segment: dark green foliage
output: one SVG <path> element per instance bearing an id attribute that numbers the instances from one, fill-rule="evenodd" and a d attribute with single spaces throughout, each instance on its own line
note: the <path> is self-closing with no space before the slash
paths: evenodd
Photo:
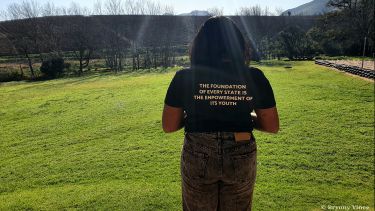
<path id="1" fill-rule="evenodd" d="M 42 62 L 42 64 L 40 68 L 40 70 L 46 77 L 51 78 L 55 78 L 59 76 L 63 73 L 65 65 L 64 60 L 63 58 L 52 58 Z"/>
<path id="2" fill-rule="evenodd" d="M 284 52 L 282 48 L 282 44 L 276 37 L 264 36 L 260 42 L 260 47 L 259 49 L 263 59 L 273 59 L 277 58 L 279 60 L 282 58 L 280 57 L 284 55 Z"/>
<path id="3" fill-rule="evenodd" d="M 69 63 L 64 63 L 64 70 L 70 69 L 71 68 L 71 64 Z"/>
<path id="4" fill-rule="evenodd" d="M 374 0 L 331 0 L 329 3 L 330 6 L 337 8 L 337 10 L 331 13 L 329 13 L 321 17 L 316 26 L 311 32 L 314 38 L 313 40 L 320 46 L 321 52 L 330 55 L 346 55 L 357 56 L 362 55 L 365 36 L 366 38 L 366 45 L 365 54 L 370 57 L 374 51 L 374 35 L 375 37 L 374 28 Z"/>
<path id="5" fill-rule="evenodd" d="M 292 60 L 299 59 L 310 59 L 312 58 L 314 54 L 314 50 L 312 48 L 312 44 L 310 39 L 306 34 L 300 27 L 296 26 L 289 26 L 278 34 L 278 39 L 285 54 L 288 58 Z"/>
<path id="6" fill-rule="evenodd" d="M 4 71 L 6 72 L 0 72 L 0 82 L 19 81 L 24 79 L 24 78 L 23 74 L 18 72 L 10 71 L 11 72 Z"/>

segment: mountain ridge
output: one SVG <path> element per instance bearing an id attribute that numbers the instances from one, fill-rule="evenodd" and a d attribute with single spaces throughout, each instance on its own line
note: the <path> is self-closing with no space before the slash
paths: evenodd
<path id="1" fill-rule="evenodd" d="M 327 13 L 328 13 L 335 10 L 336 9 L 327 5 L 329 1 L 330 0 L 313 0 L 313 1 L 306 3 L 291 9 L 289 9 L 283 12 L 282 15 L 289 15 L 288 13 L 290 12 L 290 15 L 320 15 Z"/>

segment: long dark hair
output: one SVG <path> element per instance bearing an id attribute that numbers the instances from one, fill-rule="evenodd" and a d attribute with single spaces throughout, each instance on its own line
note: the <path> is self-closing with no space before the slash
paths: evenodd
<path id="1" fill-rule="evenodd" d="M 190 59 L 192 67 L 206 67 L 218 69 L 223 69 L 221 68 L 230 66 L 235 67 L 242 67 L 248 63 L 250 55 L 248 45 L 236 24 L 230 19 L 226 17 L 219 16 L 210 18 L 203 24 L 195 37 L 190 50 Z"/>

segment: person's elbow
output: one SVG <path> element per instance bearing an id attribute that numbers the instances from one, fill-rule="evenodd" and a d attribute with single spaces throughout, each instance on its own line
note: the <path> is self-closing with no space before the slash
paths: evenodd
<path id="1" fill-rule="evenodd" d="M 260 131 L 266 132 L 274 134 L 278 133 L 279 129 L 279 120 L 278 113 L 276 107 L 272 107 L 274 108 L 264 109 L 257 109 L 255 110 L 256 116 L 256 124 Z"/>
<path id="2" fill-rule="evenodd" d="M 164 125 L 163 126 L 163 131 L 166 133 L 171 133 L 179 130 L 180 129 L 172 126 Z"/>
<path id="3" fill-rule="evenodd" d="M 279 131 L 279 126 L 277 125 L 278 126 L 274 126 L 267 128 L 267 130 L 266 131 L 273 134 L 277 134 Z"/>
<path id="4" fill-rule="evenodd" d="M 181 129 L 181 128 L 180 124 L 176 123 L 174 123 L 163 121 L 162 126 L 163 131 L 166 133 L 170 133 L 175 132 Z"/>
<path id="5" fill-rule="evenodd" d="M 164 132 L 167 133 L 171 133 L 177 131 L 181 129 L 183 125 L 183 118 L 184 112 L 182 108 L 175 107 L 169 106 L 165 104 L 162 117 L 162 127 Z"/>
<path id="6" fill-rule="evenodd" d="M 279 122 L 277 121 L 275 122 L 271 123 L 273 124 L 268 124 L 263 128 L 265 132 L 271 133 L 273 134 L 277 134 L 279 131 Z"/>
<path id="7" fill-rule="evenodd" d="M 168 118 L 163 118 L 162 121 L 162 128 L 165 133 L 170 133 L 175 132 L 181 129 L 182 128 L 182 124 L 180 119 L 174 119 L 172 120 Z"/>

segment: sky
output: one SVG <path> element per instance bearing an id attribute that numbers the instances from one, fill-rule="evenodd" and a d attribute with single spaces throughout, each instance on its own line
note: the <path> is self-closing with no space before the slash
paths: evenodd
<path id="1" fill-rule="evenodd" d="M 313 0 L 252 0 L 155 0 L 162 4 L 169 5 L 173 6 L 176 14 L 192 12 L 190 11 L 195 10 L 206 10 L 209 8 L 215 7 L 222 8 L 225 15 L 232 15 L 241 7 L 259 5 L 264 8 L 267 7 L 273 12 L 277 8 L 285 10 L 301 5 L 308 2 Z M 36 0 L 42 4 L 46 2 L 53 2 L 57 6 L 64 6 L 69 7 L 71 2 L 75 2 L 82 6 L 87 6 L 85 7 L 91 8 L 95 0 Z M 20 2 L 23 0 L 0 0 L 0 10 L 5 10 L 9 4 L 16 2 Z"/>

